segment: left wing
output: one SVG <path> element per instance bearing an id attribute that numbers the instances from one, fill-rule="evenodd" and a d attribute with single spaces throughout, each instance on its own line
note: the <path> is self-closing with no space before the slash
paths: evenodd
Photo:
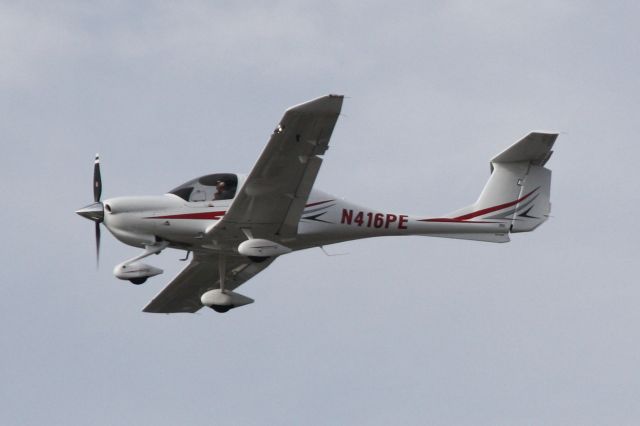
<path id="1" fill-rule="evenodd" d="M 219 255 L 204 255 L 196 254 L 190 264 L 186 267 L 142 310 L 151 313 L 194 313 L 203 307 L 200 298 L 207 291 L 220 288 L 218 268 L 218 261 Z M 225 290 L 233 290 L 263 270 L 272 263 L 273 258 L 257 264 L 244 257 L 226 255 Z"/>
<path id="2" fill-rule="evenodd" d="M 254 236 L 268 238 L 279 237 L 283 238 L 292 237 L 297 234 L 297 226 L 322 162 L 322 156 L 328 148 L 328 144 L 342 107 L 343 96 L 329 95 L 289 108 L 286 112 L 271 137 L 268 143 L 224 217 L 210 232 L 214 239 L 226 239 L 245 238 L 238 232 L 242 228 L 250 230 Z"/>

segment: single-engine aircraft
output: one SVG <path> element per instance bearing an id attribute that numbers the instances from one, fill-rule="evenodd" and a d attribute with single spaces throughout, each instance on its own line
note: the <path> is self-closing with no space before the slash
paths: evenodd
<path id="1" fill-rule="evenodd" d="M 369 237 L 415 235 L 493 242 L 508 242 L 510 233 L 533 231 L 546 220 L 550 212 L 550 191 L 551 171 L 545 167 L 558 134 L 535 132 L 529 134 L 493 158 L 490 163 L 491 175 L 477 201 L 469 206 L 438 217 L 413 216 L 385 210 L 381 211 L 349 203 L 337 197 L 313 188 L 343 103 L 342 95 L 327 95 L 289 108 L 273 132 L 266 146 L 249 174 L 217 173 L 192 179 L 163 195 L 113 198 L 101 201 L 102 185 L 98 155 L 94 165 L 94 203 L 75 212 L 95 222 L 96 252 L 99 257 L 101 223 L 122 243 L 144 249 L 140 254 L 117 265 L 113 271 L 117 278 L 140 284 L 164 271 L 140 261 L 169 247 L 193 253 L 191 262 L 144 308 L 144 312 L 161 313 L 196 312 L 206 305 L 219 313 L 254 302 L 250 298 L 235 292 L 236 288 L 266 268 L 279 256 L 299 250 Z"/>

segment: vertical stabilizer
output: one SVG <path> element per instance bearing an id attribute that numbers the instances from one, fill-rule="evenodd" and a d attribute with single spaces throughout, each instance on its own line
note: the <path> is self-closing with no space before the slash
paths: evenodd
<path id="1" fill-rule="evenodd" d="M 511 232 L 525 232 L 532 231 L 546 220 L 550 212 L 550 193 L 551 171 L 544 166 L 551 156 L 553 145 L 558 135 L 554 133 L 533 132 L 493 158 L 491 162 L 491 175 L 479 198 L 474 204 L 447 215 L 450 220 L 462 222 L 508 223 Z"/>

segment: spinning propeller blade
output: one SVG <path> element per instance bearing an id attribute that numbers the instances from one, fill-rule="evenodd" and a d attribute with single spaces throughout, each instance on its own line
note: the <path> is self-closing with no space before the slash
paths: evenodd
<path id="1" fill-rule="evenodd" d="M 96 154 L 94 165 L 93 189 L 94 195 L 94 202 L 99 202 L 101 197 L 102 187 L 100 168 L 99 154 Z"/>
<path id="2" fill-rule="evenodd" d="M 96 249 L 96 267 L 99 267 L 99 263 L 100 245 L 100 236 L 101 238 L 100 223 L 96 221 L 95 225 L 95 229 Z"/>

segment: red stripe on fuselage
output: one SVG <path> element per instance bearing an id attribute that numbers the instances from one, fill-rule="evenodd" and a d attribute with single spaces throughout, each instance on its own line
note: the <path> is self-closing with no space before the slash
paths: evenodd
<path id="1" fill-rule="evenodd" d="M 214 211 L 212 212 L 206 212 L 194 213 L 180 214 L 170 215 L 151 217 L 147 217 L 147 219 L 184 219 L 207 220 L 219 220 L 227 212 L 223 211 Z"/>
<path id="2" fill-rule="evenodd" d="M 490 222 L 466 222 L 467 220 L 490 213 L 510 207 L 511 207 L 524 200 L 530 196 L 540 188 L 538 187 L 533 190 L 529 193 L 518 199 L 514 201 L 491 207 L 480 210 L 463 215 L 453 218 L 444 218 L 424 219 L 418 221 L 433 222 L 455 222 L 478 223 L 492 223 Z"/>
<path id="3" fill-rule="evenodd" d="M 461 220 L 454 218 L 432 218 L 430 219 L 425 219 L 419 220 L 417 221 L 428 222 L 440 222 L 451 223 L 449 222 L 459 223 L 463 222 L 464 223 L 475 224 L 479 224 L 494 223 L 496 222 L 480 221 L 467 221 Z"/>

